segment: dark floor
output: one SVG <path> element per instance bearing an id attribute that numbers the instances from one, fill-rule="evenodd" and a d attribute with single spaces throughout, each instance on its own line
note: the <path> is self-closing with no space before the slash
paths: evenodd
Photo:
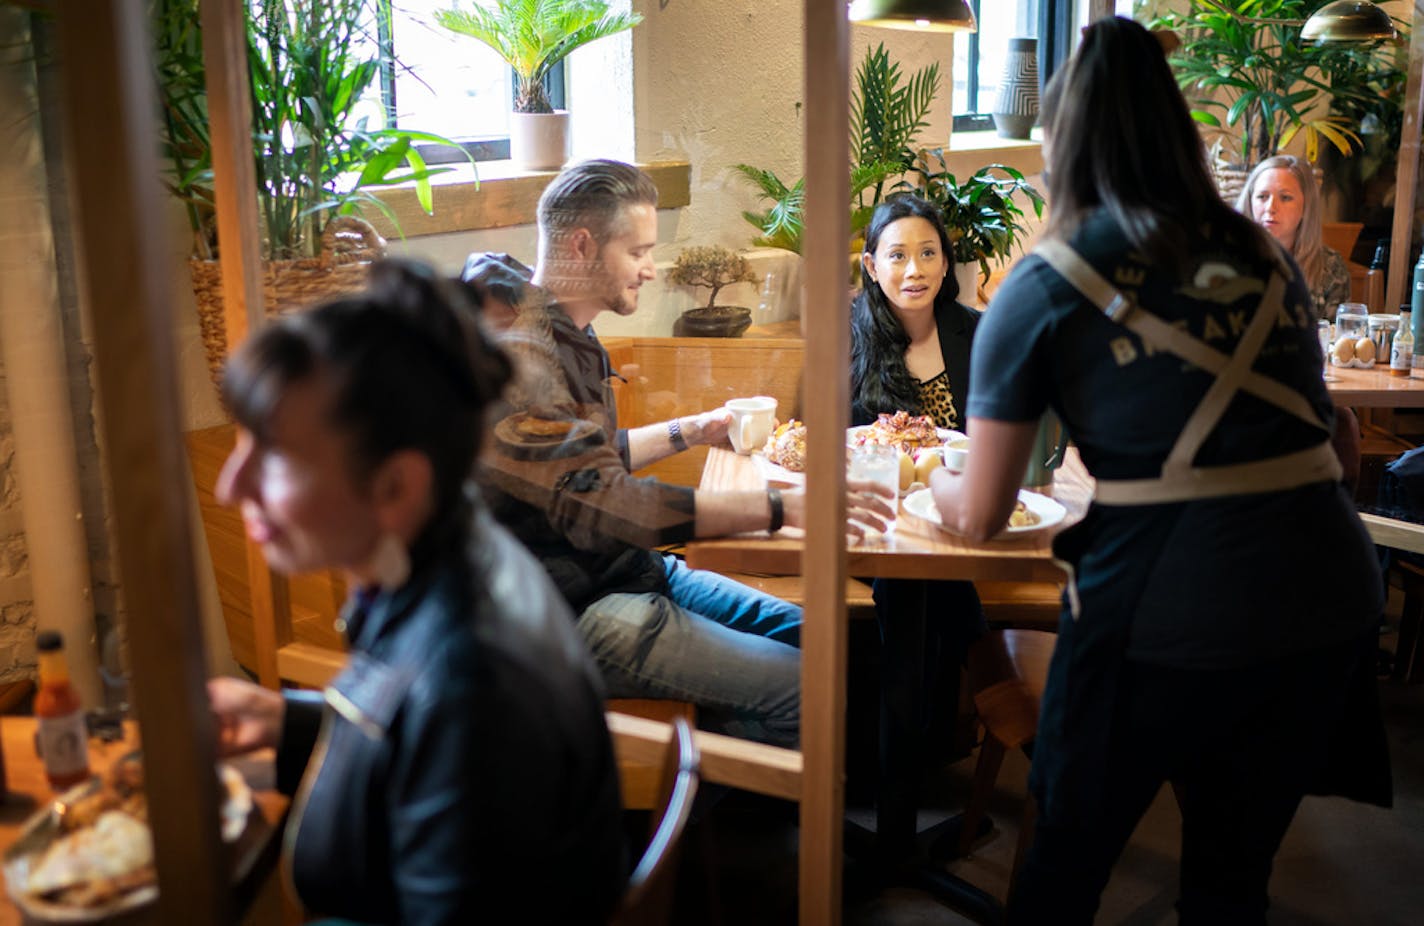
<path id="1" fill-rule="evenodd" d="M 1331 924 L 1411 925 L 1424 922 L 1424 685 L 1406 686 L 1382 680 L 1381 689 L 1391 741 L 1395 789 L 1395 808 L 1384 810 L 1333 798 L 1306 798 L 1277 857 L 1271 889 L 1270 923 L 1315 926 Z M 738 793 L 720 803 L 689 831 L 675 924 L 733 924 L 737 926 L 796 923 L 797 832 L 793 805 Z M 1098 923 L 1140 926 L 1175 923 L 1176 857 L 1181 822 L 1171 794 L 1163 791 L 1138 827 L 1104 894 Z M 1002 898 L 1013 856 L 1028 764 L 1021 755 L 1011 755 L 1003 767 L 992 812 L 996 829 L 969 857 L 950 863 L 947 869 Z M 910 888 L 877 889 L 852 865 L 846 871 L 844 923 L 895 925 L 972 922 Z M 920 825 L 928 826 L 960 809 L 969 789 L 973 758 L 954 764 L 934 782 Z M 850 818 L 869 824 L 874 819 L 869 808 L 851 808 Z"/>

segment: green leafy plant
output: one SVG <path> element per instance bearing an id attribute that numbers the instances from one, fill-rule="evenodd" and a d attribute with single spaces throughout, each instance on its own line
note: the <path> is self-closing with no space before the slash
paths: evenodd
<path id="1" fill-rule="evenodd" d="M 373 191 L 411 182 L 423 209 L 434 210 L 430 178 L 451 168 L 429 168 L 415 146 L 417 142 L 459 146 L 433 133 L 374 126 L 370 117 L 357 115 L 379 74 L 378 46 L 364 32 L 377 13 L 375 0 L 263 0 L 247 5 L 247 47 L 253 126 L 253 152 L 258 188 L 264 259 L 282 259 L 313 256 L 328 217 L 378 209 L 395 223 L 395 216 Z M 194 256 L 208 260 L 217 256 L 212 187 L 212 159 L 197 0 L 156 0 L 152 6 L 167 186 L 184 203 L 194 235 Z"/>
<path id="2" fill-rule="evenodd" d="M 910 170 L 916 155 L 911 143 L 928 124 L 927 116 L 941 83 L 937 62 L 915 72 L 904 84 L 899 66 L 891 61 L 882 44 L 868 51 L 856 72 L 850 108 L 850 188 L 851 230 L 853 239 L 863 231 L 875 206 L 882 200 L 887 181 Z M 759 231 L 755 244 L 783 248 L 800 253 L 803 222 L 804 178 L 788 185 L 771 171 L 739 163 L 733 168 L 756 188 L 762 199 L 771 203 L 764 212 L 745 211 L 742 216 Z"/>
<path id="3" fill-rule="evenodd" d="M 1170 59 L 1179 84 L 1193 106 L 1192 116 L 1201 123 L 1217 128 L 1238 147 L 1243 162 L 1250 166 L 1277 153 L 1302 131 L 1308 160 L 1317 160 L 1323 139 L 1344 156 L 1359 146 L 1358 126 L 1339 105 L 1354 102 L 1368 103 L 1370 85 L 1347 79 L 1349 70 L 1366 64 L 1373 50 L 1345 44 L 1311 44 L 1300 41 L 1300 24 L 1328 0 L 1191 0 L 1185 12 L 1166 14 L 1155 19 L 1152 26 L 1176 30 L 1183 42 Z"/>
<path id="4" fill-rule="evenodd" d="M 984 279 L 990 275 L 990 261 L 1000 264 L 1009 259 L 1016 247 L 1021 250 L 1026 230 L 1022 222 L 1026 215 L 1014 197 L 1021 195 L 1027 199 L 1037 218 L 1043 217 L 1044 197 L 1026 179 L 1020 171 L 1002 164 L 987 164 L 961 183 L 947 168 L 944 148 L 928 150 L 917 159 L 910 172 L 919 177 L 917 184 L 905 180 L 895 186 L 897 191 L 916 191 L 938 207 L 950 238 L 955 262 L 978 262 Z"/>
<path id="5" fill-rule="evenodd" d="M 436 22 L 450 31 L 472 37 L 491 48 L 509 64 L 517 76 L 514 111 L 524 113 L 549 113 L 553 110 L 543 83 L 551 69 L 572 51 L 595 40 L 630 29 L 643 20 L 641 14 L 612 12 L 605 0 L 495 0 L 491 3 L 487 0 L 464 9 L 456 7 L 434 13 Z"/>
<path id="6" fill-rule="evenodd" d="M 721 246 L 699 246 L 685 249 L 680 252 L 668 274 L 668 278 L 673 284 L 711 288 L 711 294 L 706 308 L 714 308 L 718 291 L 726 286 L 739 282 L 753 282 L 756 278 L 748 262 L 744 256 Z"/>

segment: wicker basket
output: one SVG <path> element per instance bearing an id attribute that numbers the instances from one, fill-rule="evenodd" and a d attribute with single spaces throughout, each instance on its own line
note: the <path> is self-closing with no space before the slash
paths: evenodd
<path id="1" fill-rule="evenodd" d="M 338 216 L 329 221 L 323 232 L 321 253 L 318 257 L 268 261 L 262 269 L 265 313 L 269 317 L 303 309 L 334 296 L 355 292 L 364 288 L 370 263 L 385 256 L 386 242 L 368 222 L 353 216 Z M 228 347 L 225 325 L 221 267 L 217 260 L 189 260 L 189 268 L 197 306 L 201 334 L 213 382 L 219 382 Z"/>

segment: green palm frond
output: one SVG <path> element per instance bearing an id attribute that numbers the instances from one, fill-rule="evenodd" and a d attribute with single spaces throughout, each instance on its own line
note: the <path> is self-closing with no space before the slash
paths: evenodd
<path id="1" fill-rule="evenodd" d="M 474 38 L 494 50 L 517 74 L 516 110 L 520 112 L 548 112 L 553 111 L 542 83 L 551 69 L 575 49 L 604 37 L 630 29 L 643 20 L 641 14 L 612 12 L 605 0 L 496 0 L 486 3 L 437 11 L 434 15 L 436 23 L 448 30 Z"/>

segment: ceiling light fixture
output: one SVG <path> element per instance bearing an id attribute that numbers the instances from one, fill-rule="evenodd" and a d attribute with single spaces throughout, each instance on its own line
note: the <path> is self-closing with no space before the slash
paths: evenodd
<path id="1" fill-rule="evenodd" d="M 851 21 L 866 25 L 916 31 L 953 32 L 973 32 L 978 30 L 975 18 L 967 0 L 854 0 L 850 3 L 848 16 Z"/>

